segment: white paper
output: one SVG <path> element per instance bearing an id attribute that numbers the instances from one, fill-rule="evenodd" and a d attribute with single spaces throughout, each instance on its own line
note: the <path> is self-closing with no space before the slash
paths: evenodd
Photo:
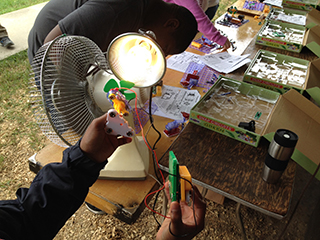
<path id="1" fill-rule="evenodd" d="M 251 61 L 252 60 L 248 59 L 249 54 L 239 56 L 233 55 L 231 55 L 227 52 L 222 52 L 220 53 L 212 54 L 201 56 L 200 57 L 200 58 L 203 63 L 219 72 L 225 73 L 229 73 L 233 71 Z"/>
<path id="2" fill-rule="evenodd" d="M 277 20 L 279 21 L 282 21 L 290 23 L 294 23 L 295 24 L 304 26 L 306 23 L 306 16 L 302 15 L 297 15 L 289 16 L 283 13 L 281 13 L 277 16 Z"/>
<path id="3" fill-rule="evenodd" d="M 282 8 L 282 1 L 284 0 L 265 0 L 264 3 L 270 5 L 276 6 Z"/>
<path id="4" fill-rule="evenodd" d="M 183 120 L 182 112 L 190 113 L 190 111 L 195 104 L 199 101 L 201 97 L 200 93 L 196 90 L 188 90 L 183 88 L 175 87 L 164 85 L 162 88 L 162 97 L 153 97 L 153 101 L 157 106 L 158 108 L 154 115 L 162 116 L 168 118 L 175 120 Z"/>
<path id="5" fill-rule="evenodd" d="M 234 71 L 239 68 L 246 64 L 250 63 L 251 61 L 251 59 L 247 58 L 244 59 L 230 68 L 229 68 L 227 72 L 224 72 L 227 74 Z"/>
<path id="6" fill-rule="evenodd" d="M 191 62 L 195 62 L 197 63 L 201 62 L 198 54 L 196 54 L 188 52 L 183 52 L 183 53 L 171 56 L 167 61 L 167 68 L 182 72 L 185 72 Z"/>

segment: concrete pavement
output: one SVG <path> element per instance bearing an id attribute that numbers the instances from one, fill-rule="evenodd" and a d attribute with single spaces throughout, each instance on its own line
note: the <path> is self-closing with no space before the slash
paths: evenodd
<path id="1" fill-rule="evenodd" d="M 28 48 L 27 42 L 28 34 L 34 23 L 35 19 L 39 12 L 42 8 L 47 2 L 42 3 L 22 9 L 12 12 L 0 15 L 0 22 L 7 30 L 9 37 L 15 44 L 10 48 L 5 48 L 0 45 L 0 60 L 1 60 L 15 54 Z"/>

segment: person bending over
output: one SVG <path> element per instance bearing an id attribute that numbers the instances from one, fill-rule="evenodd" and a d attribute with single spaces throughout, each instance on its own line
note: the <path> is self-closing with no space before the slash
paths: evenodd
<path id="1" fill-rule="evenodd" d="M 88 193 L 90 187 L 97 180 L 100 171 L 107 164 L 107 160 L 112 154 L 118 146 L 131 142 L 131 139 L 124 137 L 118 139 L 116 136 L 106 134 L 105 130 L 106 120 L 106 114 L 94 120 L 90 124 L 83 137 L 75 145 L 68 148 L 63 152 L 63 158 L 61 163 L 51 163 L 44 166 L 35 177 L 29 188 L 19 188 L 16 193 L 17 198 L 14 200 L 4 200 L 0 201 L 0 239 L 11 240 L 19 240 L 23 239 L 42 240 L 53 239 L 66 222 L 83 203 Z M 201 200 L 196 189 L 195 202 L 195 211 L 197 219 L 197 227 L 195 230 L 194 221 L 190 221 L 193 213 L 190 207 L 185 204 L 175 202 L 171 203 L 169 213 L 172 219 L 166 219 L 161 227 L 157 236 L 159 240 L 173 240 L 178 239 L 169 232 L 176 234 L 184 234 L 185 231 L 193 233 L 185 238 L 177 238 L 180 239 L 189 239 L 203 229 L 205 210 L 205 203 Z M 170 220 L 171 222 L 170 232 L 169 227 Z"/>
<path id="2" fill-rule="evenodd" d="M 200 3 L 196 0 L 163 0 L 166 2 L 170 3 L 174 3 L 185 7 L 190 10 L 196 19 L 198 24 L 198 30 L 202 33 L 210 40 L 222 46 L 225 50 L 231 47 L 231 44 L 227 37 L 221 35 L 219 31 L 216 29 L 214 25 L 206 14 L 205 12 L 208 8 L 208 4 L 206 0 L 200 1 Z"/>
<path id="3" fill-rule="evenodd" d="M 178 54 L 184 51 L 190 44 L 197 32 L 197 23 L 192 13 L 184 7 L 175 4 L 167 3 L 161 0 L 119 0 L 115 1 L 111 0 L 50 0 L 43 8 L 38 15 L 28 37 L 28 56 L 30 64 L 38 49 L 45 43 L 54 39 L 62 34 L 83 36 L 89 38 L 98 45 L 103 52 L 106 51 L 111 41 L 116 37 L 121 34 L 129 32 L 136 32 L 140 29 L 150 30 L 154 32 L 158 43 L 166 55 Z"/>

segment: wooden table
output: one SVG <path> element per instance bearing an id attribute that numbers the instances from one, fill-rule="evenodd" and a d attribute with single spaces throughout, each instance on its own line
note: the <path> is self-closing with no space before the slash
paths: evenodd
<path id="1" fill-rule="evenodd" d="M 133 223 L 138 217 L 144 208 L 144 199 L 147 194 L 158 188 L 158 185 L 154 179 L 148 176 L 144 181 L 105 180 L 97 180 L 95 184 L 91 187 L 87 196 L 86 201 L 109 214 L 114 216 L 128 223 Z M 61 161 L 63 148 L 51 143 L 50 143 L 36 155 L 34 161 L 29 161 L 30 168 L 36 172 L 43 166 L 48 163 Z M 160 131 L 162 136 L 160 141 L 157 144 L 156 154 L 160 158 L 166 151 L 173 142 L 175 138 L 167 138 L 162 132 L 166 125 L 170 120 L 162 117 L 154 116 L 155 127 Z M 252 21 L 244 25 L 245 32 L 252 32 L 252 35 L 244 34 L 247 38 L 237 34 L 233 30 L 229 33 L 235 41 L 239 44 L 235 54 L 241 54 L 241 53 L 249 43 L 254 35 L 253 33 L 259 30 L 257 22 Z M 181 87 L 180 83 L 179 83 L 184 73 L 169 69 L 168 69 L 163 79 L 164 84 L 172 86 Z M 158 136 L 153 130 L 148 135 L 148 139 L 153 143 Z M 189 51 L 200 54 L 204 54 L 194 49 L 189 49 Z M 202 89 L 198 88 L 199 92 L 203 94 Z M 150 165 L 151 172 L 153 168 L 152 162 Z M 230 29 L 226 28 L 222 31 L 226 32 Z M 220 25 L 219 29 L 225 27 Z M 200 36 L 200 32 L 196 38 Z M 146 124 L 146 129 L 149 127 Z"/>
<path id="2" fill-rule="evenodd" d="M 261 174 L 265 158 L 269 144 L 264 138 L 256 149 L 253 147 L 212 131 L 206 129 L 192 123 L 189 123 L 182 133 L 176 140 L 169 150 L 173 150 L 181 165 L 187 166 L 193 178 L 193 182 L 205 188 L 221 194 L 237 202 L 238 203 L 236 211 L 243 239 L 246 239 L 245 231 L 242 222 L 240 211 L 240 206 L 244 205 L 251 208 L 278 219 L 285 217 L 289 209 L 294 180 L 296 163 L 290 161 L 286 170 L 277 184 L 268 184 L 262 180 Z M 242 32 L 241 37 L 247 33 L 252 39 L 244 38 L 243 42 L 247 44 L 243 51 L 241 48 L 236 50 L 244 54 L 250 54 L 249 58 L 253 59 L 257 52 L 261 49 L 294 57 L 305 59 L 311 61 L 318 58 L 308 49 L 304 47 L 300 53 L 296 53 L 270 47 L 263 46 L 255 44 L 255 36 L 259 29 L 257 27 L 258 23 L 252 20 L 250 25 L 240 31 L 232 31 L 231 36 L 236 36 Z M 246 65 L 227 75 L 227 77 L 241 81 L 248 65 Z M 168 153 L 160 159 L 161 168 L 168 170 Z"/>
<path id="3" fill-rule="evenodd" d="M 245 229 L 244 229 L 240 212 L 241 205 L 246 206 L 278 219 L 285 217 L 289 209 L 293 187 L 296 164 L 292 161 L 290 161 L 286 170 L 277 184 L 268 184 L 264 182 L 261 176 L 265 158 L 269 144 L 266 139 L 262 139 L 258 147 L 256 148 L 227 137 L 194 124 L 190 122 L 182 133 L 176 140 L 169 150 L 173 150 L 181 165 L 187 166 L 193 178 L 193 182 L 205 188 L 216 192 L 237 202 L 236 215 L 243 239 L 246 239 Z M 261 49 L 278 53 L 311 61 L 317 58 L 309 49 L 305 48 L 300 53 L 296 53 L 255 44 L 255 36 L 254 32 L 258 33 L 257 23 L 252 20 L 250 25 L 248 25 L 242 36 L 249 32 L 251 39 L 244 38 L 244 43 L 247 44 L 243 51 L 241 48 L 236 49 L 243 54 L 250 54 L 249 58 L 253 59 L 257 52 Z M 227 77 L 241 81 L 248 65 L 246 65 L 227 75 Z M 163 170 L 168 170 L 168 153 L 160 159 L 160 164 Z M 240 31 L 232 31 L 233 37 L 240 33 Z"/>
<path id="4" fill-rule="evenodd" d="M 237 55 L 242 55 L 245 50 L 260 29 L 262 25 L 259 25 L 259 20 L 254 19 L 254 15 L 249 14 L 251 15 L 245 15 L 245 19 L 250 21 L 243 25 L 238 28 L 232 28 L 219 24 L 215 23 L 215 27 L 219 30 L 226 34 L 229 40 L 234 40 L 235 42 L 235 46 L 238 48 L 233 52 L 229 51 L 230 54 Z"/>
<path id="5" fill-rule="evenodd" d="M 178 139 L 174 143 L 172 148 L 177 154 L 180 162 L 187 165 L 197 183 L 253 208 L 276 217 L 284 216 L 288 210 L 294 172 L 294 164 L 290 164 L 282 182 L 277 185 L 267 186 L 260 177 L 262 165 L 268 144 L 263 142 L 259 148 L 254 148 L 197 126 L 189 124 Z M 147 194 L 158 187 L 155 181 L 149 176 L 143 181 L 98 180 L 90 189 L 86 201 L 100 209 L 128 223 L 133 223 L 138 217 L 144 207 L 144 199 Z M 258 22 L 251 17 L 250 21 L 237 30 L 219 26 L 229 37 L 236 41 L 237 49 L 234 54 L 249 53 L 253 56 L 261 48 L 281 53 L 281 50 L 266 48 L 254 44 L 252 40 L 259 29 Z M 30 168 L 36 172 L 47 163 L 61 161 L 62 151 L 65 149 L 51 143 L 38 153 L 30 164 Z M 159 158 L 164 155 L 173 142 L 175 138 L 167 138 L 162 132 L 167 122 L 172 121 L 155 115 L 154 119 L 156 128 L 161 132 L 162 138 L 157 144 L 156 152 Z M 179 82 L 182 77 L 183 73 L 168 69 L 163 79 L 165 85 L 180 86 Z M 246 67 L 243 67 L 226 76 L 241 80 Z M 307 58 L 312 58 L 312 54 L 305 49 L 300 54 L 293 54 L 287 51 L 285 54 Z M 152 131 L 148 135 L 152 145 L 158 135 Z M 183 142 L 188 143 L 191 148 L 182 150 L 181 146 Z M 166 162 L 166 154 L 160 162 L 165 166 Z M 274 199 L 283 199 L 278 205 Z M 247 173 L 246 169 L 252 169 L 252 174 Z M 271 192 L 279 196 L 267 196 Z M 286 191 L 280 193 L 279 188 Z M 208 143 L 207 138 L 212 139 Z M 197 167 L 202 171 L 196 171 Z M 209 159 L 218 160 L 214 162 Z M 190 50 L 194 52 L 199 52 L 195 50 Z"/>
<path id="6" fill-rule="evenodd" d="M 264 181 L 261 176 L 265 158 L 268 150 L 269 142 L 263 138 L 258 147 L 254 147 L 230 138 L 192 123 L 189 123 L 170 148 L 175 154 L 180 164 L 187 166 L 192 177 L 194 183 L 218 193 L 235 201 L 259 211 L 267 215 L 280 219 L 285 216 L 289 208 L 295 173 L 295 163 L 290 161 L 286 170 L 280 180 L 277 184 L 269 184 Z M 168 167 L 168 153 L 159 161 L 164 168 Z"/>

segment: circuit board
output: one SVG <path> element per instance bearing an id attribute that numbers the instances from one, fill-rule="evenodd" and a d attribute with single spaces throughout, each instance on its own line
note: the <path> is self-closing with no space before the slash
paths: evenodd
<path id="1" fill-rule="evenodd" d="M 213 69 L 209 67 L 204 64 L 194 63 L 196 62 L 191 62 L 185 72 L 180 82 L 185 80 L 187 77 L 187 75 L 196 71 L 198 72 L 199 80 L 197 85 L 195 86 L 208 89 L 212 87 L 212 86 L 216 81 L 219 77 L 221 73 L 220 73 Z"/>

